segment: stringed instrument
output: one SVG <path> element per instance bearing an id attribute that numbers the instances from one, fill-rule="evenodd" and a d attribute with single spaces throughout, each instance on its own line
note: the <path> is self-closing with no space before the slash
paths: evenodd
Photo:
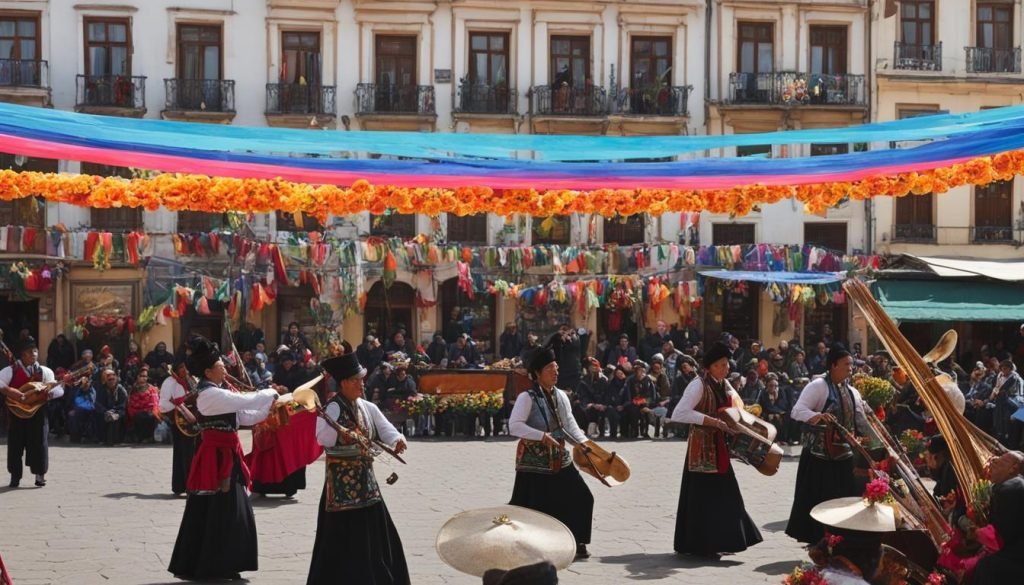
<path id="1" fill-rule="evenodd" d="M 620 485 L 629 479 L 631 471 L 627 462 L 615 452 L 608 452 L 593 441 L 587 441 L 583 443 L 575 443 L 572 454 L 573 460 L 579 469 L 596 478 L 609 488 Z"/>
<path id="2" fill-rule="evenodd" d="M 71 380 L 91 373 L 94 367 L 92 363 L 72 372 L 61 379 L 46 383 L 37 381 L 30 381 L 21 386 L 19 390 L 24 396 L 23 400 L 17 402 L 8 396 L 5 402 L 8 408 L 17 418 L 28 419 L 35 415 L 41 407 L 47 403 L 49 393 L 52 389 L 61 384 L 66 380 Z"/>
<path id="3" fill-rule="evenodd" d="M 730 455 L 754 467 L 760 473 L 767 476 L 772 476 L 778 471 L 784 452 L 775 442 L 777 431 L 774 425 L 757 417 L 744 409 L 731 407 L 720 410 L 718 417 L 728 425 L 730 430 L 727 440 L 728 448 Z"/>
<path id="4" fill-rule="evenodd" d="M 165 366 L 171 377 L 183 385 L 186 391 L 185 399 L 180 403 L 175 405 L 173 418 L 175 425 L 183 435 L 191 438 L 199 435 L 200 431 L 198 424 L 198 413 L 196 409 L 197 386 L 191 375 L 186 373 L 184 382 L 175 374 L 170 364 Z"/>

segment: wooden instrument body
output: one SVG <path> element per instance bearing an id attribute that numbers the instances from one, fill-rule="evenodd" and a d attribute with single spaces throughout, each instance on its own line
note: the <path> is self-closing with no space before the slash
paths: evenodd
<path id="1" fill-rule="evenodd" d="M 777 473 L 784 453 L 780 446 L 774 443 L 777 432 L 775 426 L 743 409 L 731 407 L 719 410 L 719 418 L 726 422 L 732 432 L 727 439 L 727 445 L 731 456 L 751 465 L 763 475 L 771 476 Z"/>
<path id="2" fill-rule="evenodd" d="M 624 483 L 630 476 L 629 464 L 616 453 L 607 451 L 592 441 L 587 441 L 582 444 L 575 444 L 572 453 L 573 461 L 579 469 L 598 479 L 610 487 Z"/>
<path id="3" fill-rule="evenodd" d="M 16 401 L 7 396 L 6 403 L 9 410 L 17 417 L 23 419 L 28 419 L 35 415 L 41 407 L 47 403 L 50 390 L 61 384 L 63 380 L 57 380 L 47 383 L 36 381 L 30 381 L 21 386 L 19 390 L 24 396 L 24 400 Z M 74 379 L 92 373 L 93 365 L 87 365 L 67 375 L 65 379 Z"/>
<path id="4" fill-rule="evenodd" d="M 196 403 L 197 395 L 197 384 L 190 374 L 186 373 L 184 382 L 177 376 L 169 363 L 166 368 L 169 375 L 186 389 L 185 399 L 174 407 L 173 418 L 175 425 L 182 434 L 191 438 L 199 435 L 198 419 L 199 415 Z"/>

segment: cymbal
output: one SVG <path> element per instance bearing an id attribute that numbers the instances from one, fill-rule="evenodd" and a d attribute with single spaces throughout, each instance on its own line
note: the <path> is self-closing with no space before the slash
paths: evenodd
<path id="1" fill-rule="evenodd" d="M 923 361 L 930 364 L 938 364 L 950 356 L 955 349 L 958 341 L 958 336 L 956 331 L 951 329 L 944 334 L 937 343 L 934 348 L 922 357 Z"/>
<path id="2" fill-rule="evenodd" d="M 836 528 L 866 532 L 892 532 L 896 531 L 895 511 L 891 506 L 883 504 L 868 504 L 862 497 L 846 497 L 829 500 L 817 505 L 810 512 L 811 517 L 824 525 Z"/>
<path id="3" fill-rule="evenodd" d="M 490 569 L 508 570 L 543 561 L 551 562 L 559 570 L 567 568 L 575 558 L 576 540 L 569 528 L 555 518 L 534 510 L 517 506 L 505 505 L 461 512 L 448 520 L 438 533 L 435 546 L 439 556 L 445 563 L 461 572 L 480 577 Z"/>

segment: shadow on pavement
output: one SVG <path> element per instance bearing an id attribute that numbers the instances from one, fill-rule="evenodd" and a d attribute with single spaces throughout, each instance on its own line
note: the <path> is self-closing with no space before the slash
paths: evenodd
<path id="1" fill-rule="evenodd" d="M 791 561 L 782 561 L 766 564 L 755 568 L 754 571 L 760 573 L 771 576 L 776 576 L 789 574 L 794 568 L 801 565 L 802 561 L 796 560 Z"/>
<path id="2" fill-rule="evenodd" d="M 300 500 L 297 498 L 286 498 L 278 496 L 273 497 L 263 496 L 250 497 L 250 502 L 254 508 L 274 508 L 298 504 Z"/>
<path id="3" fill-rule="evenodd" d="M 641 553 L 616 556 L 603 556 L 597 559 L 600 563 L 624 565 L 631 579 L 644 580 L 655 580 L 668 578 L 683 569 L 707 567 L 727 567 L 741 565 L 740 561 L 726 560 L 714 560 L 682 555 L 674 553 L 643 554 Z"/>
<path id="4" fill-rule="evenodd" d="M 788 524 L 788 520 L 781 520 L 779 521 L 771 522 L 764 524 L 761 528 L 766 531 L 771 532 L 783 532 Z"/>
<path id="5" fill-rule="evenodd" d="M 148 494 L 125 492 L 119 492 L 117 493 L 104 494 L 103 497 L 113 499 L 121 499 L 130 498 L 142 500 L 170 500 L 185 499 L 170 493 L 152 494 Z"/>

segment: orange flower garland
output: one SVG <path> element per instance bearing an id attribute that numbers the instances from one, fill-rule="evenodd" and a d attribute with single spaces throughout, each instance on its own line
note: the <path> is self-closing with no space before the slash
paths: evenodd
<path id="1" fill-rule="evenodd" d="M 820 214 L 845 198 L 860 200 L 880 196 L 899 197 L 937 193 L 968 184 L 983 185 L 1024 173 L 1024 151 L 1011 151 L 925 172 L 871 177 L 861 181 L 787 186 L 746 185 L 724 190 L 624 189 L 602 189 L 591 191 L 551 190 L 496 190 L 486 187 L 467 187 L 452 189 L 375 186 L 361 179 L 349 187 L 295 183 L 279 180 L 241 179 L 167 173 L 148 178 L 126 179 L 0 170 L 0 201 L 38 195 L 52 201 L 97 208 L 129 207 L 210 212 L 234 211 L 260 213 L 275 211 L 308 214 L 324 222 L 329 214 L 345 216 L 367 211 L 379 215 L 390 209 L 403 213 L 421 213 L 432 216 L 447 213 L 465 215 L 490 212 L 503 216 L 522 214 L 544 217 L 576 213 L 598 214 L 606 217 L 700 211 L 744 216 L 757 206 L 794 198 L 802 203 L 807 213 Z"/>

